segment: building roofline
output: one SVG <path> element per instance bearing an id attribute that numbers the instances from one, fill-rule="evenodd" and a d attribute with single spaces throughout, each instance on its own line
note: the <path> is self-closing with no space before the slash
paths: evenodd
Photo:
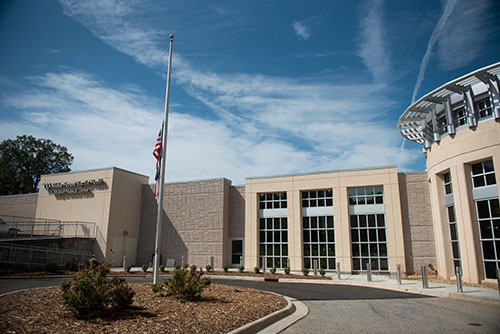
<path id="1" fill-rule="evenodd" d="M 298 173 L 292 174 L 286 174 L 267 176 L 248 177 L 244 180 L 261 179 L 273 178 L 282 177 L 286 177 L 299 176 L 312 175 L 323 174 L 336 173 L 343 172 L 376 170 L 380 169 L 397 168 L 397 166 L 395 165 L 388 165 L 386 166 L 378 166 L 366 168 L 343 169 L 313 172 Z"/>
<path id="2" fill-rule="evenodd" d="M 229 179 L 224 177 L 219 177 L 215 178 L 199 179 L 188 180 L 182 181 L 176 181 L 168 182 L 164 183 L 167 185 L 172 184 L 178 184 L 187 183 L 198 182 L 211 181 L 226 180 L 232 183 L 232 180 Z M 151 186 L 155 185 L 155 183 L 150 183 L 147 185 Z"/>
<path id="3" fill-rule="evenodd" d="M 114 167 L 99 168 L 86 170 L 73 171 L 58 173 L 48 174 L 44 174 L 40 176 L 52 176 L 65 175 L 81 173 L 94 172 L 98 171 L 111 170 L 117 170 L 132 174 L 133 174 L 149 178 L 149 176 L 145 175 L 135 172 L 127 170 L 122 168 L 116 167 L 112 166 Z"/>

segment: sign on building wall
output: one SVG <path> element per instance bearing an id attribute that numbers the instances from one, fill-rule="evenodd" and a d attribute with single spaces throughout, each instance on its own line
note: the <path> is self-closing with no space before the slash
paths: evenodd
<path id="1" fill-rule="evenodd" d="M 43 186 L 48 192 L 51 195 L 58 195 L 73 194 L 88 193 L 92 191 L 92 186 L 105 185 L 104 179 L 100 178 L 101 179 L 96 179 L 81 181 L 69 182 L 59 183 L 61 182 L 53 183 L 44 183 Z"/>

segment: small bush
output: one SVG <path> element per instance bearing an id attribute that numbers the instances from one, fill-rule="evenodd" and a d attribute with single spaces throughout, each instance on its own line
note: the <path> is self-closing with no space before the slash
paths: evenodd
<path id="1" fill-rule="evenodd" d="M 147 271 L 149 267 L 147 264 L 143 264 L 142 267 L 143 272 L 147 272 Z"/>
<path id="2" fill-rule="evenodd" d="M 79 318 L 93 318 L 101 316 L 107 311 L 117 310 L 127 308 L 132 304 L 135 293 L 127 283 L 123 279 L 117 278 L 109 279 L 106 277 L 109 272 L 109 266 L 102 261 L 94 259 L 89 259 L 89 268 L 80 269 L 77 278 L 71 281 L 65 281 L 60 284 L 64 306 L 72 313 Z"/>
<path id="3" fill-rule="evenodd" d="M 324 269 L 322 268 L 319 269 L 319 274 L 323 277 L 324 277 L 326 273 Z"/>
<path id="4" fill-rule="evenodd" d="M 310 271 L 309 269 L 305 268 L 304 269 L 303 267 L 302 272 L 304 276 L 308 276 L 308 275 Z"/>
<path id="5" fill-rule="evenodd" d="M 271 274 L 275 274 L 276 272 L 276 267 L 272 267 L 270 270 Z"/>
<path id="6" fill-rule="evenodd" d="M 284 270 L 285 274 L 288 275 L 290 274 L 290 267 L 285 267 Z"/>
<path id="7" fill-rule="evenodd" d="M 243 273 L 245 268 L 243 267 L 245 266 L 241 265 L 238 267 L 238 271 L 241 273 Z"/>
<path id="8" fill-rule="evenodd" d="M 45 265 L 45 270 L 48 272 L 53 273 L 57 272 L 58 268 L 58 263 L 52 260 L 48 260 Z"/>
<path id="9" fill-rule="evenodd" d="M 175 270 L 171 279 L 166 284 L 166 296 L 173 296 L 183 301 L 200 299 L 203 289 L 210 284 L 210 279 L 207 277 L 202 277 L 203 273 L 202 268 L 198 272 L 194 264 L 190 270 L 184 269 L 179 269 Z"/>
<path id="10" fill-rule="evenodd" d="M 229 270 L 229 269 L 228 265 L 224 265 L 223 267 L 223 271 L 227 273 Z"/>
<path id="11" fill-rule="evenodd" d="M 125 271 L 128 273 L 130 273 L 131 269 L 131 265 L 127 265 L 125 268 Z"/>
<path id="12" fill-rule="evenodd" d="M 258 274 L 260 273 L 260 268 L 257 266 L 254 267 L 254 272 Z"/>
<path id="13" fill-rule="evenodd" d="M 177 264 L 176 266 L 175 264 L 175 269 L 180 269 L 181 267 L 181 265 Z"/>
<path id="14" fill-rule="evenodd" d="M 78 271 L 79 267 L 79 262 L 74 258 L 71 259 L 71 260 L 66 263 L 65 268 L 66 270 L 73 271 Z"/>
<path id="15" fill-rule="evenodd" d="M 209 264 L 207 264 L 205 268 L 207 272 L 213 271 L 212 270 L 212 266 Z"/>
<path id="16" fill-rule="evenodd" d="M 165 272 L 166 266 L 163 264 L 162 263 L 159 267 L 159 268 L 161 272 Z"/>

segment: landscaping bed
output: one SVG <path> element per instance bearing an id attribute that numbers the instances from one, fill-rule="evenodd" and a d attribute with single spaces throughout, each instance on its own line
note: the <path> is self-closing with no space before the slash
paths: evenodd
<path id="1" fill-rule="evenodd" d="M 85 320 L 77 319 L 68 311 L 64 308 L 59 287 L 40 288 L 8 294 L 0 299 L 0 333 L 158 333 L 226 333 L 285 307 L 288 303 L 283 297 L 262 291 L 246 288 L 212 284 L 204 290 L 200 301 L 182 301 L 173 297 L 166 297 L 152 291 L 152 283 L 129 283 L 135 292 L 132 308 L 108 314 L 96 319 Z"/>

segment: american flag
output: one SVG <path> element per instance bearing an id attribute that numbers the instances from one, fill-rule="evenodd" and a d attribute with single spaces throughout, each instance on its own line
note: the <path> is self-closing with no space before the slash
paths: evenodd
<path id="1" fill-rule="evenodd" d="M 162 151 L 162 135 L 163 125 L 162 128 L 159 133 L 156 142 L 155 147 L 153 151 L 153 155 L 156 159 L 156 170 L 155 181 L 156 181 L 154 194 L 154 198 L 157 199 L 159 194 L 160 176 L 161 157 Z"/>

